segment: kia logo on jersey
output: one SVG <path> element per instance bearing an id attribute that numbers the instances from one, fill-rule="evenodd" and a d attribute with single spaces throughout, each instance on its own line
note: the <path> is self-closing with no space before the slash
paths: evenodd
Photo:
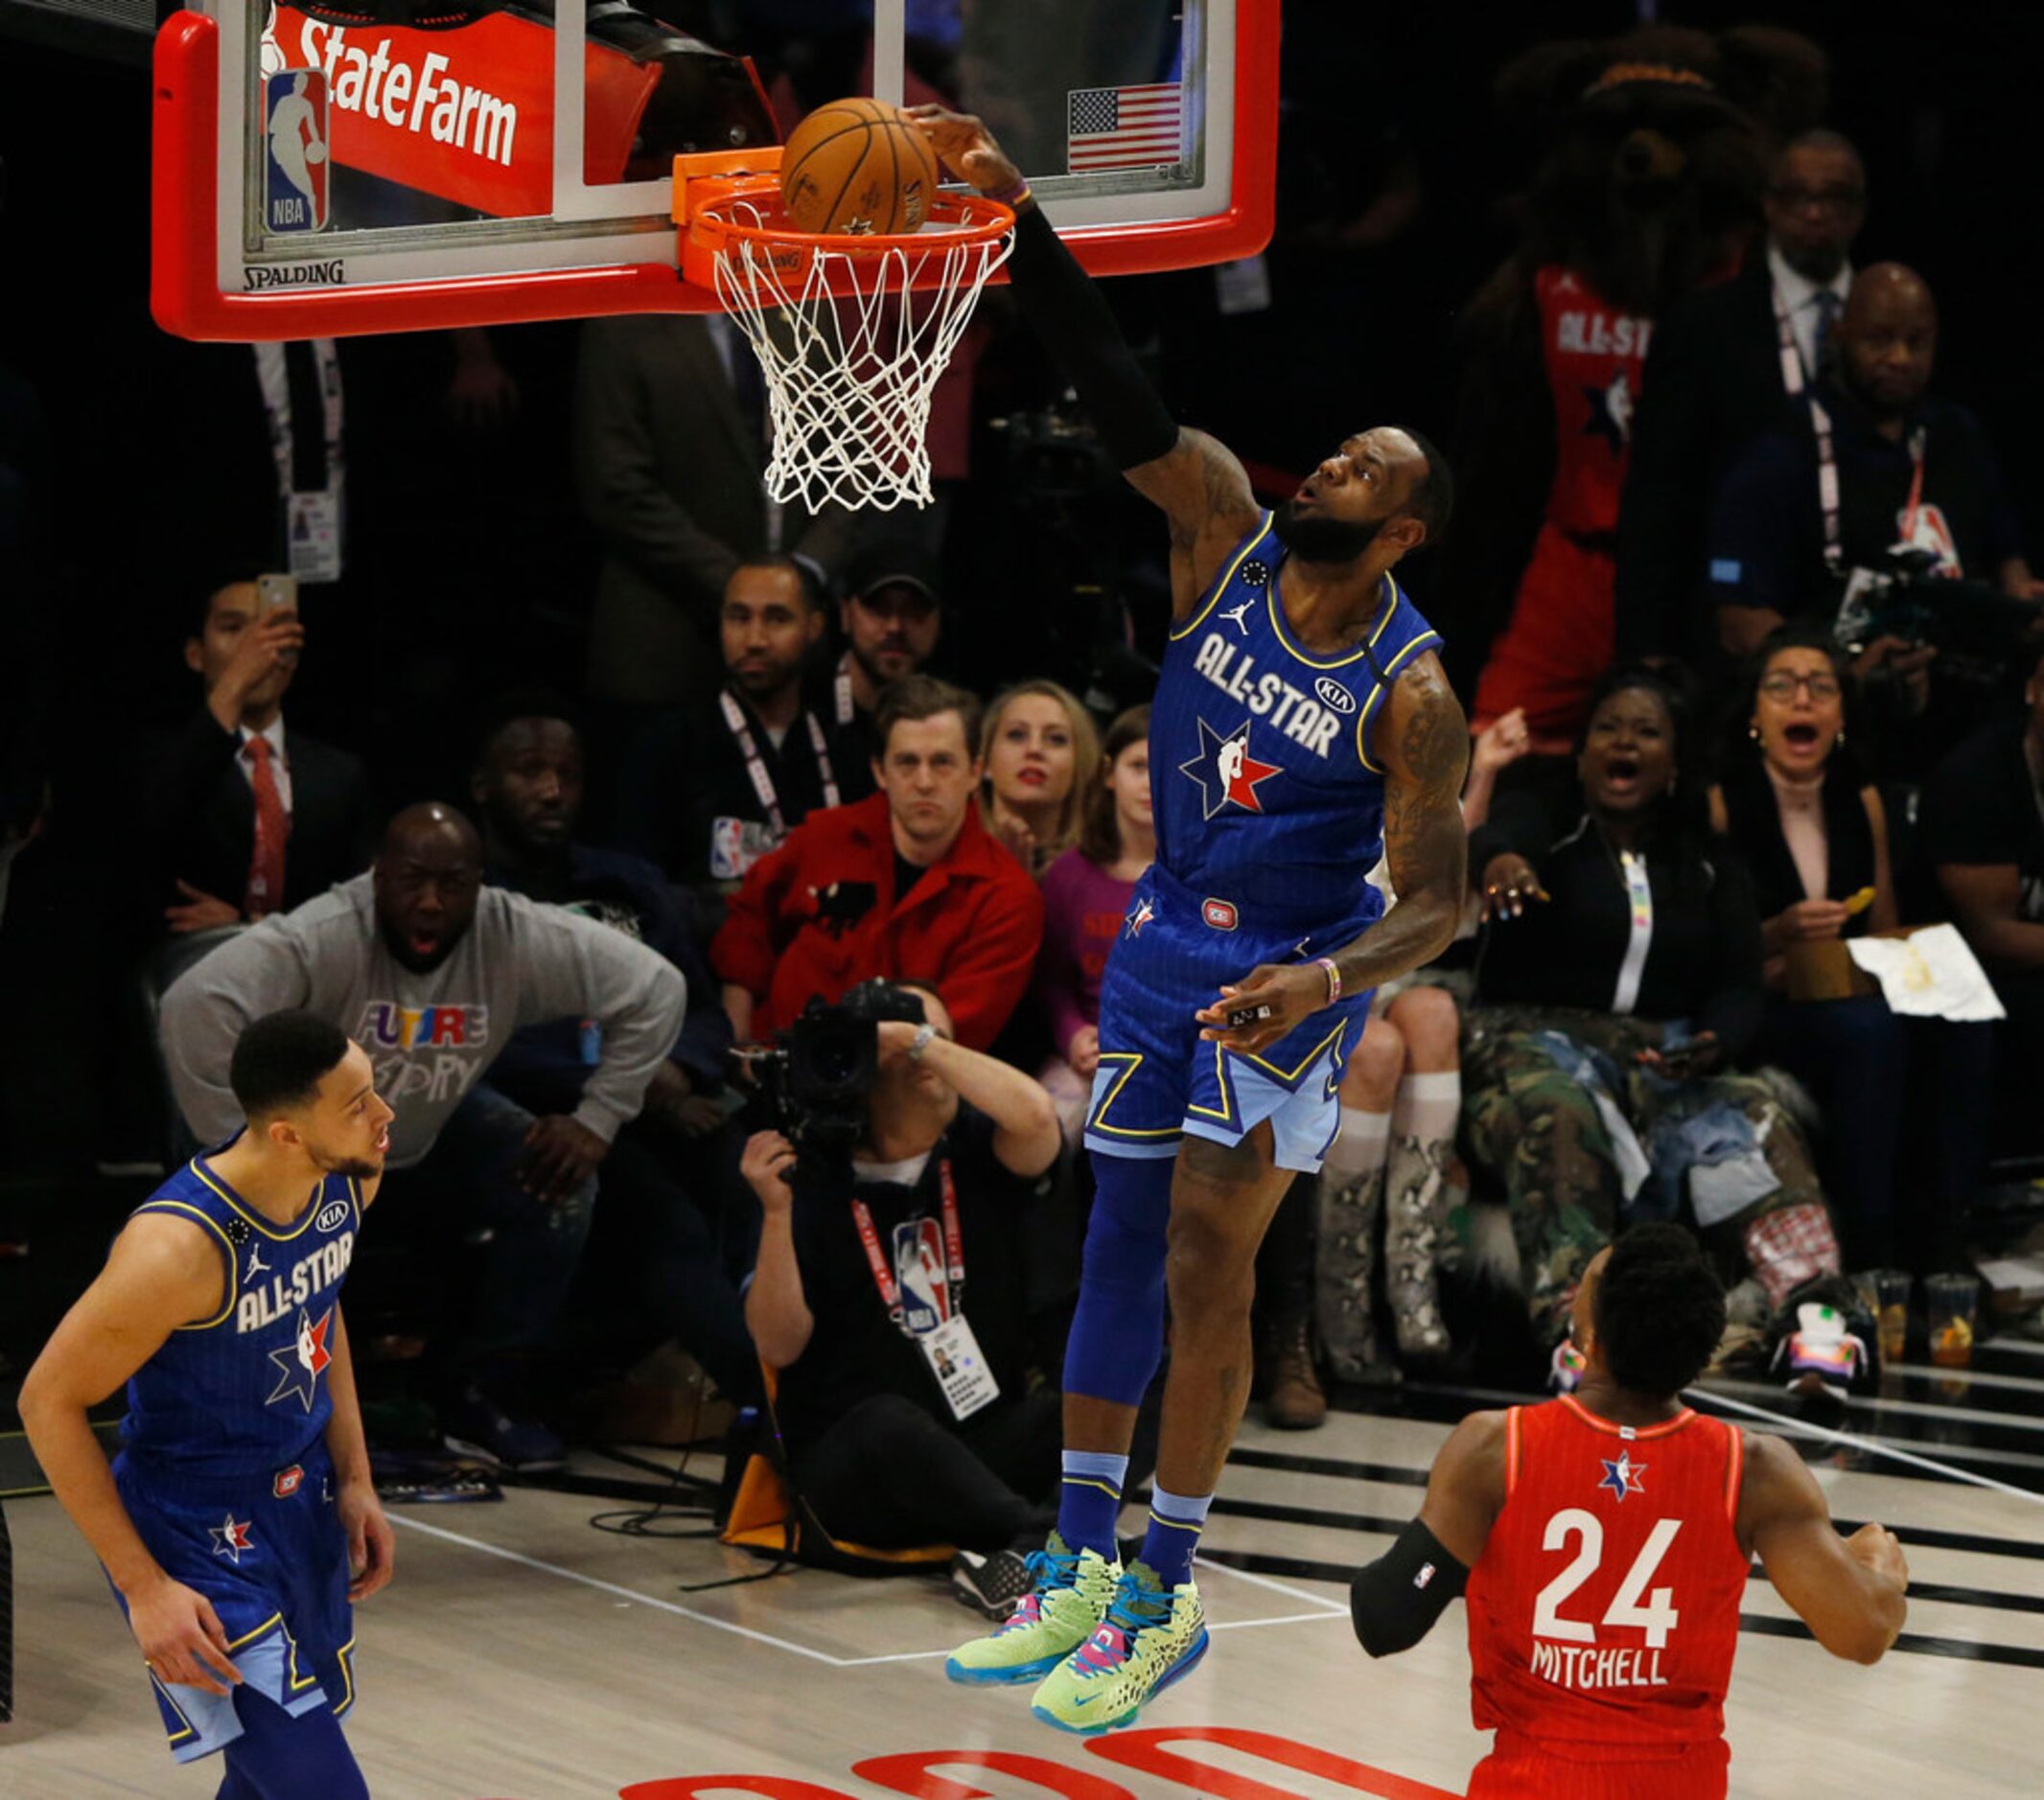
<path id="1" fill-rule="evenodd" d="M 1335 711 L 1345 715 L 1354 713 L 1357 708 L 1357 702 L 1352 692 L 1331 678 L 1321 677 L 1316 681 L 1314 690 L 1321 703 Z"/>
<path id="2" fill-rule="evenodd" d="M 315 1219 L 315 1229 L 322 1232 L 332 1230 L 345 1222 L 350 1214 L 349 1203 L 342 1201 L 335 1201 L 323 1208 Z"/>
<path id="3" fill-rule="evenodd" d="M 1202 902 L 1202 916 L 1206 924 L 1216 930 L 1233 932 L 1238 926 L 1238 914 L 1236 907 L 1231 903 L 1221 899 L 1208 898 Z"/>

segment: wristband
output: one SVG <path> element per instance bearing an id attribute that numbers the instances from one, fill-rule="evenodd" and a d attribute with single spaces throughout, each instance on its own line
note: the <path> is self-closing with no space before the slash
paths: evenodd
<path id="1" fill-rule="evenodd" d="M 984 196 L 1006 205 L 1014 211 L 1032 196 L 1032 191 L 1026 179 L 1019 178 L 998 189 L 984 191 Z"/>
<path id="2" fill-rule="evenodd" d="M 1325 973 L 1328 989 L 1326 1004 L 1331 1005 L 1338 1002 L 1342 994 L 1342 981 L 1338 966 L 1333 958 L 1324 957 L 1315 959 L 1316 963 Z"/>

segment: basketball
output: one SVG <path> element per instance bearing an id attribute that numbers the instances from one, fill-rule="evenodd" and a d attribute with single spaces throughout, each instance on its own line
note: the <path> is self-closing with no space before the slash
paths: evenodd
<path id="1" fill-rule="evenodd" d="M 869 98 L 855 97 L 827 104 L 805 116 L 785 144 L 781 167 L 782 198 L 789 220 L 802 231 L 831 235 L 910 234 L 921 229 L 940 178 L 937 160 L 922 131 L 893 106 Z"/>

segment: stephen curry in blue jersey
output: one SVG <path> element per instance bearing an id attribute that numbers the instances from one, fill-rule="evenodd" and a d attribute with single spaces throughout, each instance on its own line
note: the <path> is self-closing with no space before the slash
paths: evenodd
<path id="1" fill-rule="evenodd" d="M 1018 172 L 979 121 L 926 105 L 914 113 L 953 171 L 1017 210 L 1012 291 L 1069 376 L 1126 477 L 1168 515 L 1174 623 L 1150 725 L 1157 848 L 1105 972 L 1100 1062 L 1086 1130 L 1098 1188 L 1064 1373 L 1065 1479 L 1057 1532 L 1034 1564 L 1036 1584 L 1001 1630 L 954 1653 L 946 1673 L 975 1684 L 1041 1678 L 1033 1709 L 1051 1723 L 1087 1733 L 1129 1723 L 1148 1696 L 1191 1669 L 1208 1642 L 1190 1563 L 1246 1397 L 1254 1254 L 1295 1171 L 1316 1169 L 1336 1129 L 1341 1060 L 1375 985 L 1436 957 L 1451 940 L 1465 894 L 1466 841 L 1457 800 L 1469 753 L 1468 728 L 1433 651 L 1439 640 L 1392 579 L 1392 566 L 1446 526 L 1452 478 L 1441 455 L 1414 431 L 1381 427 L 1347 438 L 1273 515 L 1260 508 L 1240 461 L 1217 441 L 1174 424 L 1142 376 L 1103 302 L 1032 200 Z M 1150 1529 L 1140 1558 L 1120 1570 L 1114 1532 L 1136 1407 L 1160 1360 L 1167 1284 L 1173 1333 Z M 1381 851 L 1389 865 L 1391 905 L 1365 880 Z"/>
<path id="2" fill-rule="evenodd" d="M 174 1753 L 180 1762 L 225 1750 L 221 1800 L 287 1793 L 309 1800 L 354 1800 L 368 1793 L 336 1719 L 353 1700 L 351 1604 L 384 1584 L 392 1571 L 392 1532 L 373 1489 L 338 1293 L 387 1152 L 392 1110 L 374 1091 L 369 1057 L 334 1025 L 306 1012 L 277 1012 L 252 1022 L 235 1043 L 229 1078 L 247 1123 L 225 1146 L 193 1160 L 138 1208 L 114 1243 L 105 1268 L 58 1327 L 24 1382 L 19 1405 L 32 1445 L 59 1500 L 100 1558 L 142 1650 Z M 125 1381 L 129 1395 L 121 1450 L 109 1468 L 86 1414 Z"/>

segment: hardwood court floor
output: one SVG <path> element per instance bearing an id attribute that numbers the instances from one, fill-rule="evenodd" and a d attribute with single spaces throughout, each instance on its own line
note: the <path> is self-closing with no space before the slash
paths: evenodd
<path id="1" fill-rule="evenodd" d="M 658 1541 L 593 1532 L 588 1516 L 618 1502 L 528 1488 L 492 1504 L 399 1509 L 398 1580 L 358 1613 L 360 1695 L 348 1733 L 379 1800 L 672 1800 L 768 1776 L 811 1787 L 745 1786 L 790 1800 L 868 1800 L 887 1789 L 937 1800 L 1066 1793 L 1074 1800 L 1161 1800 L 1196 1789 L 1236 1800 L 1458 1795 L 1488 1742 L 1470 1727 L 1461 1604 L 1416 1651 L 1382 1665 L 1364 1659 L 1347 1625 L 1344 1581 L 1417 1506 L 1423 1472 L 1452 1419 L 1489 1396 L 1422 1388 L 1302 1435 L 1246 1425 L 1211 1527 L 1202 1583 L 1218 1635 L 1205 1664 L 1145 1715 L 1150 1735 L 1083 1742 L 1032 1721 L 1023 1693 L 957 1689 L 942 1679 L 941 1657 L 975 1622 L 931 1582 L 861 1581 L 806 1571 L 748 1586 L 685 1595 L 677 1587 L 757 1566 L 714 1543 Z M 1879 1519 L 1902 1533 L 1916 1581 L 1905 1643 L 1872 1671 L 1834 1661 L 1808 1640 L 1763 1581 L 1752 1583 L 1729 1712 L 1734 1795 L 1795 1798 L 1882 1792 L 2017 1796 L 2044 1791 L 2044 1357 L 2010 1352 L 1963 1395 L 1939 1394 L 1927 1375 L 1895 1377 L 1888 1410 L 1859 1409 L 1853 1429 L 2031 1492 L 1990 1490 L 1855 1453 L 1812 1452 L 1836 1515 Z M 12 1502 L 17 1593 L 17 1721 L 0 1731 L 0 1795 L 27 1800 L 210 1795 L 219 1762 L 178 1769 L 166 1755 L 133 1651 L 93 1562 L 50 1498 Z M 1266 1733 L 1266 1754 L 1182 1734 L 1211 1726 Z M 1160 1773 L 1161 1739 L 1206 1766 Z M 950 1764 L 947 1782 L 915 1772 Z"/>

